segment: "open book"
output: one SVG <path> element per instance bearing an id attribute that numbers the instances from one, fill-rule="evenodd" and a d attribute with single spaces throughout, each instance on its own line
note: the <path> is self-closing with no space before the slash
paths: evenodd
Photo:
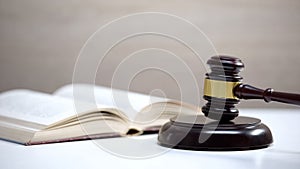
<path id="1" fill-rule="evenodd" d="M 7 91 L 0 94 L 0 138 L 11 141 L 27 145 L 50 143 L 79 140 L 100 138 L 117 137 L 158 132 L 159 128 L 172 117 L 181 113 L 190 114 L 200 113 L 200 109 L 191 105 L 158 97 L 154 97 L 142 94 L 86 84 L 74 84 L 62 87 L 52 94 L 48 94 L 35 91 L 19 89 Z"/>

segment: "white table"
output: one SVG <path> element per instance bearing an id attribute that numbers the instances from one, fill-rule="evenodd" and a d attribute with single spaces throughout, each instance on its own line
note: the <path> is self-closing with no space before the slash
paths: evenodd
<path id="1" fill-rule="evenodd" d="M 300 109 L 288 110 L 284 109 L 250 109 L 248 110 L 241 110 L 241 114 L 260 118 L 272 131 L 274 139 L 274 144 L 268 148 L 259 150 L 243 151 L 220 152 L 200 151 L 192 151 L 169 149 L 157 145 L 157 135 L 148 135 L 131 138 L 119 138 L 105 139 L 93 141 L 91 140 L 83 141 L 31 146 L 24 146 L 4 141 L 0 141 L 0 169 L 27 168 L 34 169 L 47 168 L 51 169 L 58 168 L 70 168 L 74 169 L 91 168 L 140 168 L 165 168 L 169 169 L 174 168 L 180 168 L 184 169 L 189 168 L 206 168 L 220 168 L 224 169 L 229 168 L 247 168 L 251 169 L 260 168 L 300 168 Z"/>

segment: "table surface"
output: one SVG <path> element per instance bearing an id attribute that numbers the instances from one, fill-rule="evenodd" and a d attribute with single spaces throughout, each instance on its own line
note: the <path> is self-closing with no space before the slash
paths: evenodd
<path id="1" fill-rule="evenodd" d="M 260 168 L 300 168 L 300 121 L 300 109 L 242 109 L 239 114 L 260 118 L 271 130 L 274 138 L 274 142 L 272 146 L 265 149 L 245 151 L 215 152 L 217 151 L 193 151 L 169 149 L 157 145 L 157 134 L 132 137 L 91 140 L 31 146 L 25 146 L 5 141 L 0 141 L 0 168 L 5 169 L 24 168 L 28 168 L 32 169 L 37 168 L 74 168 L 124 168 L 181 168 L 224 168 L 247 168 L 251 169 Z"/>

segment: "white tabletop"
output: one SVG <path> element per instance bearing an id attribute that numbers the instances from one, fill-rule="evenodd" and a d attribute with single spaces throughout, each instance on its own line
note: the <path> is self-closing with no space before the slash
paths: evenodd
<path id="1" fill-rule="evenodd" d="M 31 146 L 26 146 L 4 141 L 0 141 L 0 169 L 28 168 L 32 169 L 37 168 L 47 168 L 51 169 L 56 168 L 118 168 L 153 168 L 206 168 L 204 169 L 213 168 L 247 168 L 251 169 L 260 168 L 300 168 L 300 109 L 289 110 L 285 109 L 249 109 L 247 110 L 241 110 L 240 114 L 259 118 L 271 129 L 274 139 L 274 144 L 268 148 L 259 150 L 241 151 L 222 152 L 200 151 L 192 151 L 169 149 L 157 145 L 157 135 L 149 135 L 126 138 L 115 138 L 52 144 Z"/>

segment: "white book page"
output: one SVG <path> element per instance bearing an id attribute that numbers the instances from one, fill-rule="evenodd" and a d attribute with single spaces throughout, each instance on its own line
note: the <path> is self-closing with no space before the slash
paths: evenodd
<path id="1" fill-rule="evenodd" d="M 92 104 L 103 105 L 109 107 L 116 108 L 120 110 L 125 113 L 128 118 L 132 120 L 140 110 L 152 103 L 163 101 L 168 101 L 164 98 L 155 97 L 143 94 L 122 90 L 117 89 L 113 89 L 106 87 L 98 86 L 87 84 L 71 84 L 63 87 L 54 92 L 54 95 L 58 96 L 77 100 L 87 102 Z"/>
<path id="2" fill-rule="evenodd" d="M 71 116 L 76 115 L 76 111 L 74 111 L 74 105 L 72 101 L 67 99 L 56 96 L 53 96 L 49 94 L 43 93 L 27 90 L 12 90 L 0 94 L 0 115 L 3 116 L 32 122 L 45 125 L 48 125 L 63 119 Z"/>

